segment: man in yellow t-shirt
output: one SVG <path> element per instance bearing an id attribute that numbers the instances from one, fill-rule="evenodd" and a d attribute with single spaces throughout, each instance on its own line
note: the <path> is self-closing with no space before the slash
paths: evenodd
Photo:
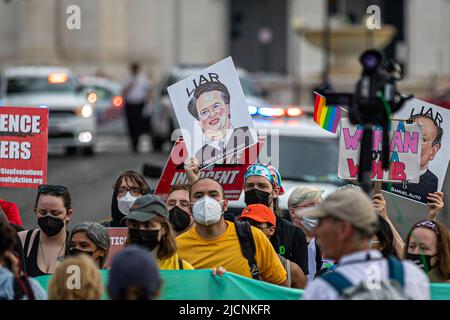
<path id="1" fill-rule="evenodd" d="M 243 255 L 234 224 L 225 220 L 223 214 L 227 209 L 228 202 L 224 198 L 223 187 L 217 182 L 209 178 L 201 178 L 191 186 L 190 197 L 195 224 L 194 228 L 177 237 L 178 254 L 180 258 L 189 261 L 195 269 L 215 268 L 221 266 L 228 271 L 247 277 L 252 278 L 248 261 Z M 286 272 L 267 237 L 257 228 L 251 227 L 255 243 L 255 259 L 260 271 L 260 279 L 275 284 L 287 286 Z"/>

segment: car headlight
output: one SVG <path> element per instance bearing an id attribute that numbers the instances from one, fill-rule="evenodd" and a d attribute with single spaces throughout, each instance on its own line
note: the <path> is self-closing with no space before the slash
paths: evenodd
<path id="1" fill-rule="evenodd" d="M 84 118 L 88 118 L 92 116 L 93 112 L 93 109 L 91 105 L 87 104 L 86 104 L 78 110 L 78 115 L 79 115 Z"/>

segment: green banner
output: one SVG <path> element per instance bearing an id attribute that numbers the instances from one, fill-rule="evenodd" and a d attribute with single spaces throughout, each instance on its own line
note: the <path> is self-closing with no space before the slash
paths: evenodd
<path id="1" fill-rule="evenodd" d="M 270 284 L 262 281 L 253 280 L 230 272 L 226 272 L 223 277 L 213 276 L 210 270 L 161 270 L 161 275 L 163 282 L 163 286 L 162 293 L 159 299 L 164 300 L 297 300 L 301 298 L 303 290 L 288 288 Z M 430 285 L 432 300 L 450 300 L 450 283 L 440 283 Z M 48 286 L 48 282 L 51 276 L 43 276 L 35 278 L 44 288 L 47 292 Z M 101 270 L 103 284 L 105 284 L 105 289 L 108 279 L 108 270 Z M 108 299 L 106 292 L 101 299 Z"/>

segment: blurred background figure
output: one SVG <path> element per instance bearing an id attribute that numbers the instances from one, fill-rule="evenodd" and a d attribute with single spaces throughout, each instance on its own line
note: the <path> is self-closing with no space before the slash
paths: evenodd
<path id="1" fill-rule="evenodd" d="M 81 255 L 65 259 L 56 269 L 49 282 L 49 300 L 99 300 L 103 292 L 103 287 L 100 273 L 97 266 L 91 258 L 85 255 Z"/>
<path id="2" fill-rule="evenodd" d="M 111 268 L 109 275 L 108 291 L 109 295 L 112 300 L 151 300 L 158 297 L 160 293 L 162 282 L 158 266 L 152 255 L 146 250 L 135 245 L 131 245 L 120 252 L 113 258 Z"/>
<path id="3" fill-rule="evenodd" d="M 84 222 L 74 227 L 74 228 L 71 232 L 69 240 L 69 256 L 76 256 L 80 254 L 85 254 L 91 257 L 100 269 L 103 268 L 108 256 L 110 244 L 110 239 L 106 228 L 95 222 Z"/>
<path id="4" fill-rule="evenodd" d="M 151 91 L 150 82 L 144 73 L 142 73 L 139 63 L 133 62 L 130 66 L 130 72 L 123 84 L 122 95 L 125 101 L 125 114 L 128 128 L 128 132 L 132 148 L 133 153 L 138 153 L 139 138 L 142 133 L 144 125 L 143 112 L 145 104 L 151 98 Z"/>

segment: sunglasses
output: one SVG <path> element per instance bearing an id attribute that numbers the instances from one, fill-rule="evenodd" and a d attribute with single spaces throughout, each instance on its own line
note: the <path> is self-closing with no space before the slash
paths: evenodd
<path id="1" fill-rule="evenodd" d="M 68 192 L 68 191 L 67 187 L 59 185 L 57 185 L 43 184 L 38 187 L 38 192 L 44 194 L 49 193 L 53 193 L 57 195 L 63 195 Z"/>

